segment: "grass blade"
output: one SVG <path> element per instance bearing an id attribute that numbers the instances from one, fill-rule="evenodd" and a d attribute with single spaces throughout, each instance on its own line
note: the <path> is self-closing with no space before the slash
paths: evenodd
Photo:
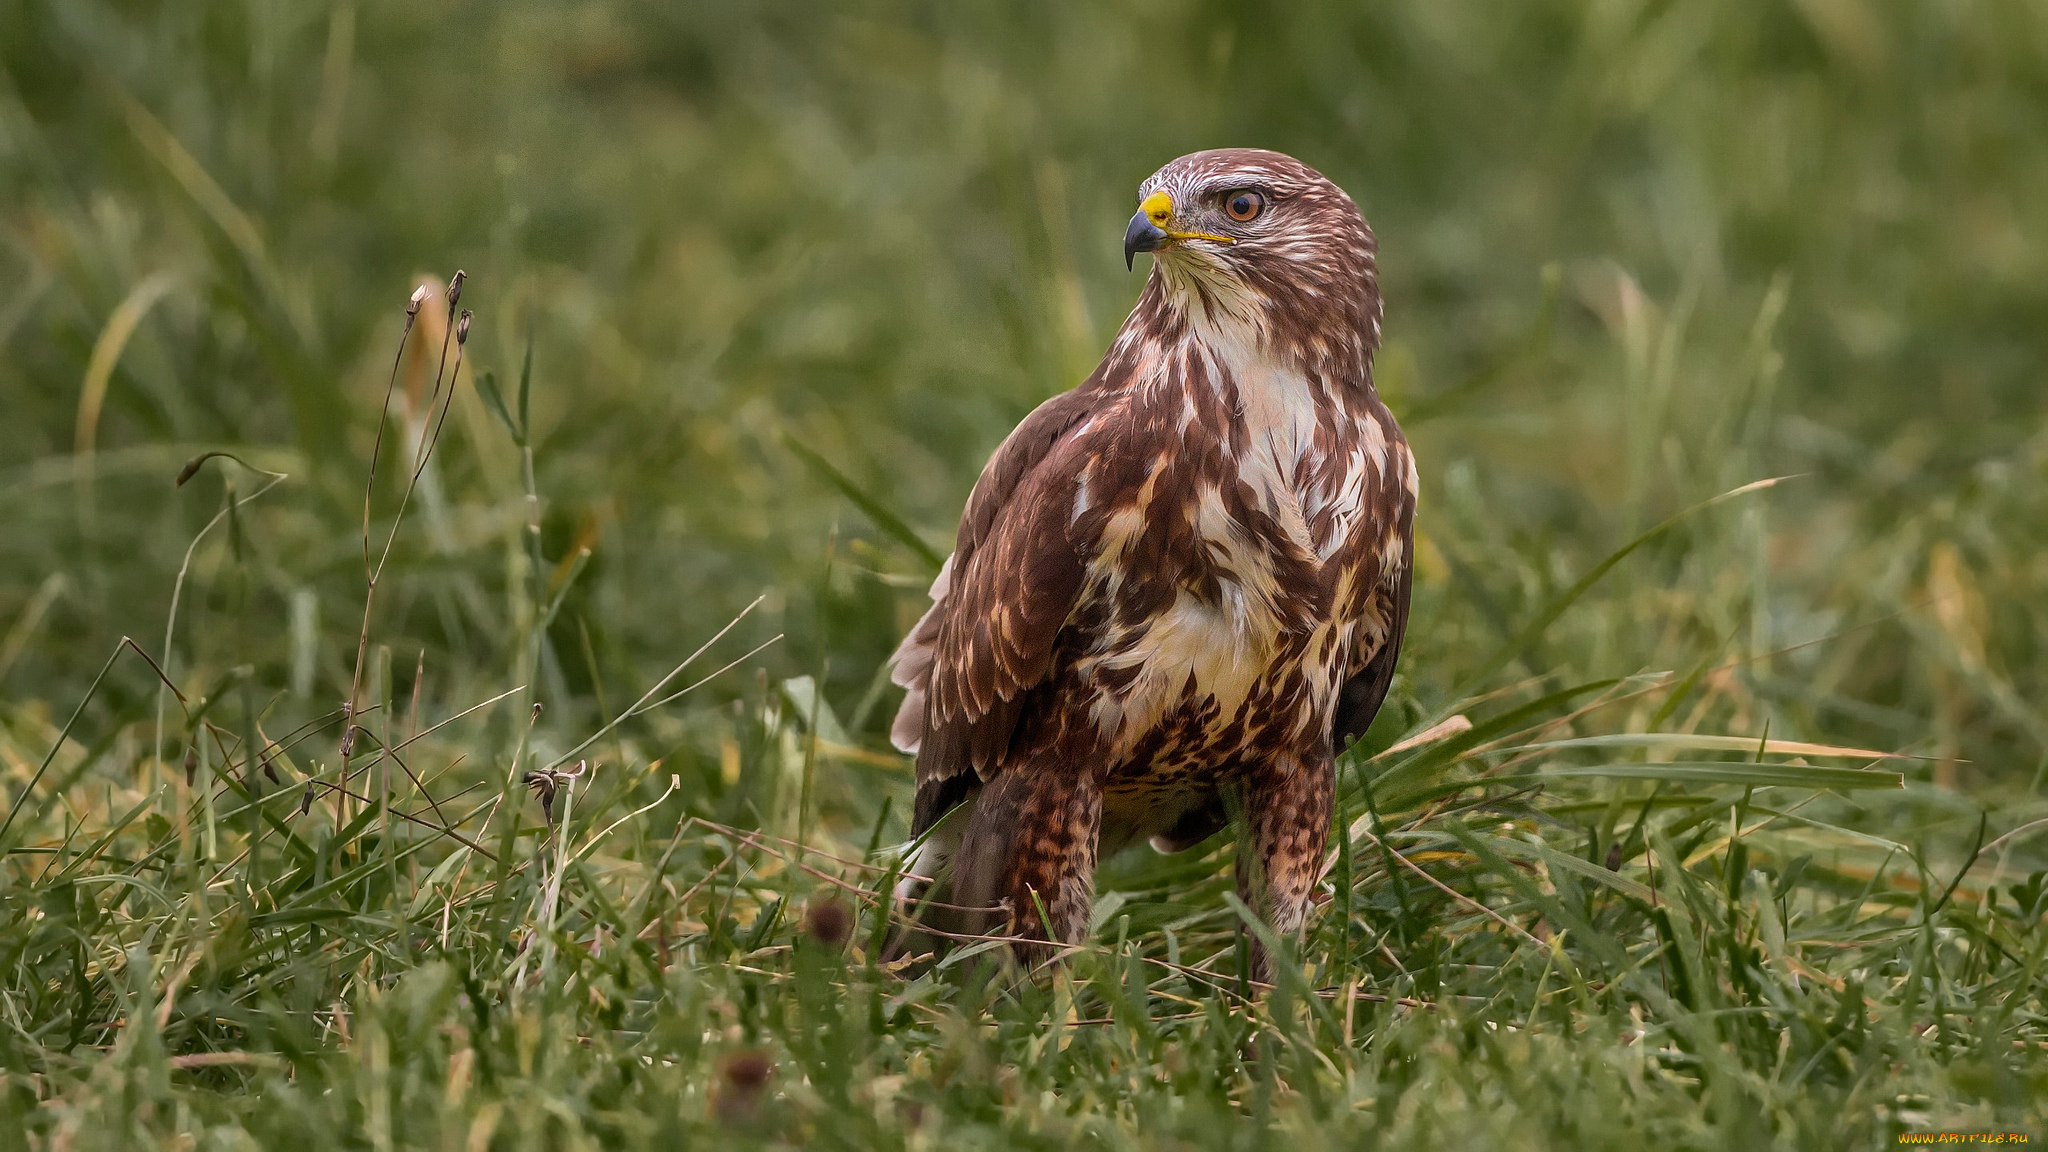
<path id="1" fill-rule="evenodd" d="M 863 490 L 821 455 L 790 435 L 784 434 L 784 442 L 811 470 L 854 503 L 879 529 L 915 553 L 935 572 L 942 564 L 944 558 L 920 537 L 909 525 L 875 498 Z"/>

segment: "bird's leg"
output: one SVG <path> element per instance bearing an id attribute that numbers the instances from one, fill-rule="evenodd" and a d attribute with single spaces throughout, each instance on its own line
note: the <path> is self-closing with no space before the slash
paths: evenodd
<path id="1" fill-rule="evenodd" d="M 1102 805 L 1102 784 L 1094 773 L 1069 762 L 1016 767 L 998 776 L 980 797 L 963 845 L 956 887 L 963 904 L 1005 906 L 1006 917 L 991 917 L 989 927 L 1050 944 L 1076 942 L 1085 934 L 1092 910 L 1093 882 Z M 1019 944 L 1019 958 L 1031 965 L 1052 957 L 1054 949 L 1044 944 Z"/>
<path id="2" fill-rule="evenodd" d="M 1283 756 L 1248 767 L 1240 794 L 1246 830 L 1239 847 L 1237 873 L 1240 898 L 1266 922 L 1280 939 L 1300 937 L 1327 841 L 1334 797 L 1334 775 L 1332 758 L 1325 754 L 1317 756 Z M 1274 963 L 1260 940 L 1251 941 L 1251 980 L 1271 983 Z"/>

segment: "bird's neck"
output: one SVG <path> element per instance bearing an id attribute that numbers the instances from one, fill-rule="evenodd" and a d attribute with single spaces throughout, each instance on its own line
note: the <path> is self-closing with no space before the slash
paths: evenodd
<path id="1" fill-rule="evenodd" d="M 1299 301 L 1278 301 L 1250 290 L 1241 281 L 1161 265 L 1157 266 L 1116 338 L 1103 365 L 1104 384 L 1139 386 L 1169 370 L 1177 349 L 1200 344 L 1204 361 L 1222 364 L 1263 364 L 1324 382 L 1335 389 L 1369 396 L 1373 391 L 1372 363 L 1379 336 L 1379 305 L 1369 286 L 1352 301 L 1314 293 Z"/>

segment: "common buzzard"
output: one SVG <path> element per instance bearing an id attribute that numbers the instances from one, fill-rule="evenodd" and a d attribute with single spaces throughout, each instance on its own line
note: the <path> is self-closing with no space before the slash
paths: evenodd
<path id="1" fill-rule="evenodd" d="M 1153 253 L 1153 271 L 1102 363 L 1080 387 L 1044 402 L 1008 436 L 979 476 L 927 611 L 895 653 L 894 680 L 908 690 L 891 732 L 897 746 L 916 754 L 914 834 L 927 838 L 898 895 L 926 901 L 926 923 L 966 931 L 1007 930 L 1038 941 L 1078 941 L 1090 921 L 1095 863 L 1141 836 L 1166 853 L 1197 845 L 1242 813 L 1239 891 L 1279 934 L 1300 932 L 1331 826 L 1335 754 L 1368 728 L 1389 690 L 1408 614 L 1416 468 L 1399 428 L 1372 385 L 1381 314 L 1373 235 L 1346 193 L 1303 163 L 1272 151 L 1228 148 L 1179 157 L 1142 183 L 1124 254 Z M 1255 949 L 1254 977 L 1268 978 L 1271 962 Z M 1039 943 L 1021 948 L 1029 960 L 1052 950 Z"/>

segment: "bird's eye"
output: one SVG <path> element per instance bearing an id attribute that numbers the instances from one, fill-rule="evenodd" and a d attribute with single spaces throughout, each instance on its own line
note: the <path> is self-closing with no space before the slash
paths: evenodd
<path id="1" fill-rule="evenodd" d="M 1225 200 L 1225 209 L 1230 218 L 1239 222 L 1248 222 L 1256 218 L 1262 211 L 1265 206 L 1265 198 L 1259 192 L 1251 190 L 1241 190 L 1227 194 Z"/>

